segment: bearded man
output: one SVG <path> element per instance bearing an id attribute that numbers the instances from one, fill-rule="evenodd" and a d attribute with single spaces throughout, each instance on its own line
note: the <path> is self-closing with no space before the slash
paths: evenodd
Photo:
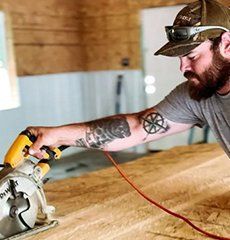
<path id="1" fill-rule="evenodd" d="M 194 126 L 204 127 L 208 125 L 223 148 L 230 158 L 230 81 L 229 77 L 230 67 L 230 12 L 228 8 L 213 0 L 200 0 L 190 4 L 181 10 L 176 17 L 172 26 L 166 26 L 165 29 L 169 42 L 156 52 L 155 55 L 163 55 L 173 57 L 179 57 L 180 61 L 180 70 L 188 80 L 179 85 L 162 101 L 155 106 L 137 113 L 116 115 L 83 123 L 77 123 L 55 127 L 30 127 L 26 128 L 37 137 L 36 142 L 29 149 L 30 154 L 42 159 L 43 155 L 41 148 L 44 144 L 52 148 L 62 145 L 90 148 L 95 148 L 110 151 L 115 151 L 124 149 L 139 144 L 156 140 L 169 135 L 184 131 Z"/>

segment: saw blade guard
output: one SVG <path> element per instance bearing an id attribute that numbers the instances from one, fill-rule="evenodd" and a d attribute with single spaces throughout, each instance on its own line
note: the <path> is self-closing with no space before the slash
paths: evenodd
<path id="1" fill-rule="evenodd" d="M 0 180 L 0 240 L 33 228 L 37 222 L 42 223 L 51 221 L 51 214 L 55 208 L 47 206 L 45 195 L 42 186 L 43 184 L 41 180 L 36 176 L 35 165 L 31 160 L 27 160 L 20 168 L 16 169 L 12 172 Z"/>
<path id="2" fill-rule="evenodd" d="M 52 206 L 47 206 L 46 198 L 43 189 L 43 178 L 50 169 L 50 167 L 54 161 L 60 158 L 63 150 L 70 146 L 61 146 L 54 149 L 44 146 L 41 149 L 45 151 L 45 155 L 43 159 L 36 163 L 28 159 L 28 151 L 32 144 L 36 141 L 36 137 L 27 130 L 24 130 L 16 139 L 5 156 L 3 168 L 0 172 L 0 240 L 28 230 L 33 229 L 36 223 L 40 224 L 49 223 L 52 221 L 52 214 L 56 209 Z"/>

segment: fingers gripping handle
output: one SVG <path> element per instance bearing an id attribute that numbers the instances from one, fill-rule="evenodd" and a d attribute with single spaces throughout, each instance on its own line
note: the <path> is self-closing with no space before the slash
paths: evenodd
<path id="1" fill-rule="evenodd" d="M 24 159 L 28 157 L 28 150 L 31 146 L 36 140 L 36 136 L 32 135 L 28 130 L 23 130 L 15 140 L 14 142 L 8 151 L 6 155 L 4 160 L 4 164 L 8 164 L 12 167 L 14 168 L 18 166 Z M 42 172 L 42 176 L 43 176 L 48 172 L 53 161 L 60 158 L 63 150 L 69 147 L 70 146 L 64 146 L 64 145 L 57 148 L 51 150 L 49 147 L 45 146 L 42 147 L 42 150 L 45 150 L 44 158 L 40 161 L 37 165 L 41 167 Z"/>
<path id="2" fill-rule="evenodd" d="M 45 151 L 44 158 L 38 162 L 37 166 L 40 167 L 41 171 L 41 177 L 43 177 L 47 174 L 50 169 L 50 167 L 55 160 L 60 159 L 63 150 L 64 150 L 70 146 L 64 146 L 64 145 L 57 148 L 55 148 L 51 150 L 48 146 L 42 146 L 42 148 L 40 149 Z M 33 135 L 27 130 L 26 130 L 21 133 L 22 135 L 26 135 L 30 140 L 33 144 L 36 141 L 36 137 Z M 30 147 L 32 145 L 31 143 Z"/>
<path id="3" fill-rule="evenodd" d="M 42 146 L 41 150 L 44 150 L 45 152 L 43 160 L 44 159 L 51 160 L 55 160 L 60 158 L 63 150 L 69 147 L 70 146 L 63 146 L 65 145 L 61 146 L 57 148 L 52 149 L 52 151 L 49 147 L 45 146 Z M 29 148 L 36 140 L 37 139 L 36 136 L 32 135 L 29 130 L 25 130 L 21 132 L 20 135 L 26 136 L 30 141 L 30 143 L 28 147 L 26 148 Z"/>

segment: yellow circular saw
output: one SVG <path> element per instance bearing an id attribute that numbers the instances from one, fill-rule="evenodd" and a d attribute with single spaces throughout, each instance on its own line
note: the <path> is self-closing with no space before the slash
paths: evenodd
<path id="1" fill-rule="evenodd" d="M 44 231 L 48 228 L 56 225 L 57 221 L 52 220 L 51 214 L 55 211 L 54 207 L 47 205 L 46 198 L 43 190 L 44 178 L 50 168 L 51 163 L 55 160 L 60 158 L 62 151 L 69 146 L 62 146 L 53 150 L 52 150 L 45 146 L 41 147 L 46 151 L 45 158 L 36 163 L 28 159 L 28 149 L 36 139 L 27 129 L 19 135 L 10 148 L 5 156 L 4 163 L 0 172 L 0 239 L 9 239 L 16 234 L 20 238 L 25 237 L 25 235 L 31 235 L 40 231 Z"/>

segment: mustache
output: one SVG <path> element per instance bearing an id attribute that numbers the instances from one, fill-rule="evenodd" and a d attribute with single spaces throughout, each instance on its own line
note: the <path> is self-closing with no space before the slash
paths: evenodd
<path id="1" fill-rule="evenodd" d="M 184 77 L 188 79 L 195 78 L 199 80 L 200 80 L 200 77 L 195 73 L 191 71 L 187 71 L 183 74 L 184 76 Z"/>

